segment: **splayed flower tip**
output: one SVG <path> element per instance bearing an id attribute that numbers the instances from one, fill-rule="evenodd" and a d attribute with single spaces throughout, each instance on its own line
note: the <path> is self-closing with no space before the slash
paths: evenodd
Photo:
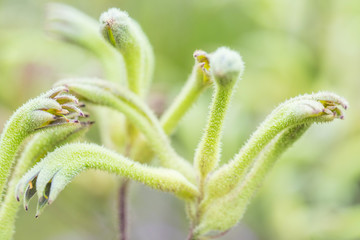
<path id="1" fill-rule="evenodd" d="M 74 96 L 68 94 L 69 90 L 67 87 L 62 86 L 54 89 L 48 93 L 44 95 L 46 99 L 47 98 L 54 100 L 53 104 L 49 104 L 49 105 L 45 107 L 40 108 L 36 109 L 45 113 L 49 113 L 49 115 L 43 115 L 39 114 L 38 118 L 41 118 L 44 123 L 35 129 L 41 129 L 62 124 L 67 123 L 79 123 L 79 118 L 87 118 L 89 115 L 83 112 L 80 108 L 84 106 L 84 104 L 80 104 L 78 99 Z"/>
<path id="2" fill-rule="evenodd" d="M 210 65 L 209 54 L 206 52 L 202 50 L 196 50 L 193 55 L 199 68 L 200 68 L 203 74 L 203 83 L 207 83 L 210 82 L 211 78 L 210 73 Z"/>

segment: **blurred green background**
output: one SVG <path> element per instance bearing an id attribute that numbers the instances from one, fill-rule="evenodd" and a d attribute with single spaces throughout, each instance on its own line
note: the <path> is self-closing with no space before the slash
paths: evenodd
<path id="1" fill-rule="evenodd" d="M 351 104 L 344 121 L 336 121 L 330 124 L 313 126 L 277 163 L 238 226 L 222 239 L 261 240 L 301 240 L 305 239 L 348 240 L 360 239 L 360 104 L 360 0 L 250 0 L 246 1 L 224 0 L 184 0 L 180 1 L 142 0 L 89 0 L 85 1 L 59 1 L 73 6 L 97 19 L 101 13 L 111 7 L 121 8 L 140 23 L 153 45 L 156 57 L 156 70 L 149 102 L 167 106 L 178 92 L 190 73 L 193 63 L 192 53 L 198 48 L 210 52 L 224 45 L 240 52 L 246 64 L 246 70 L 235 95 L 227 121 L 223 145 L 223 162 L 227 161 L 236 153 L 256 127 L 274 107 L 283 101 L 296 95 L 324 90 L 333 91 L 347 99 Z M 54 82 L 63 77 L 74 76 L 102 76 L 102 70 L 98 61 L 93 56 L 81 49 L 51 38 L 44 32 L 46 5 L 49 1 L 0 0 L 0 121 L 1 127 L 14 110 L 27 100 L 50 88 Z M 35 201 L 29 214 L 20 210 L 15 240 L 114 239 L 116 226 L 113 222 L 116 186 L 113 176 L 95 171 L 82 174 L 62 193 L 56 202 L 44 212 L 40 219 L 34 220 Z M 185 239 L 188 228 L 182 202 L 169 195 L 151 190 L 133 182 L 131 193 L 130 222 L 130 239 Z M 173 144 L 182 155 L 191 160 L 205 123 L 212 91 L 207 91 L 187 115 L 172 138 Z"/>

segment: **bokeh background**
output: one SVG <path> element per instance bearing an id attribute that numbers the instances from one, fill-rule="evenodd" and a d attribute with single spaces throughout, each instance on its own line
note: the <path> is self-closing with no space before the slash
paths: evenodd
<path id="1" fill-rule="evenodd" d="M 101 13 L 111 7 L 117 7 L 125 10 L 140 23 L 153 45 L 156 57 L 156 70 L 149 102 L 168 105 L 184 83 L 191 70 L 193 63 L 192 53 L 198 48 L 210 52 L 224 45 L 240 52 L 246 64 L 246 70 L 235 95 L 226 124 L 223 146 L 223 162 L 227 161 L 236 153 L 256 127 L 274 107 L 283 101 L 296 95 L 324 90 L 333 91 L 348 99 L 350 106 L 344 121 L 335 121 L 330 124 L 313 126 L 277 163 L 249 208 L 242 222 L 222 239 L 261 240 L 301 240 L 305 239 L 348 240 L 360 239 L 360 63 L 360 1 L 356 0 L 237 0 L 184 0 L 180 1 L 142 0 L 104 0 L 72 1 L 60 1 L 69 4 L 97 19 Z M 102 76 L 102 69 L 96 58 L 82 49 L 49 37 L 44 30 L 47 0 L 0 0 L 0 125 L 2 126 L 14 110 L 27 100 L 50 88 L 52 84 L 63 77 L 74 76 Z M 34 220 L 35 201 L 29 213 L 20 210 L 15 240 L 115 239 L 114 210 L 114 197 L 117 191 L 114 176 L 98 172 L 88 172 L 79 176 L 42 215 L 40 219 Z M 182 202 L 169 195 L 152 190 L 132 182 L 130 201 L 131 239 L 185 239 L 188 226 Z M 211 93 L 209 89 L 184 119 L 172 139 L 173 145 L 186 158 L 191 159 L 205 123 Z M 95 133 L 91 134 L 90 140 L 97 141 Z"/>

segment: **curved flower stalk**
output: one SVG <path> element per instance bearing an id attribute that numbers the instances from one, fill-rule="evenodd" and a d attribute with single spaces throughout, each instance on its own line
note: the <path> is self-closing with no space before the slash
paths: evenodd
<path id="1" fill-rule="evenodd" d="M 140 96 L 144 96 L 150 85 L 152 79 L 154 68 L 154 56 L 151 44 L 138 23 L 128 16 L 127 12 L 115 8 L 111 8 L 100 16 L 100 30 L 105 40 L 115 47 L 124 57 L 127 72 L 129 89 Z"/>
<path id="2" fill-rule="evenodd" d="M 221 197 L 233 189 L 245 175 L 249 168 L 255 160 L 257 155 L 266 147 L 268 143 L 282 131 L 289 127 L 294 127 L 302 124 L 306 124 L 328 122 L 338 118 L 343 119 L 343 114 L 339 107 L 340 105 L 346 110 L 348 105 L 346 100 L 332 93 L 324 92 L 320 92 L 315 94 L 301 96 L 288 100 L 275 109 L 258 128 L 237 155 L 229 162 L 216 171 L 210 178 L 206 187 L 206 194 L 205 198 L 212 199 Z"/>
<path id="3" fill-rule="evenodd" d="M 61 82 L 58 84 L 64 84 L 68 87 L 70 91 L 81 99 L 87 102 L 108 107 L 124 113 L 127 118 L 145 135 L 154 151 L 158 156 L 163 167 L 175 169 L 180 172 L 192 182 L 195 181 L 193 168 L 188 162 L 179 156 L 171 146 L 168 139 L 155 115 L 142 101 L 138 96 L 126 89 L 119 88 L 105 81 L 93 79 L 80 79 L 77 81 L 70 80 Z"/>
<path id="4" fill-rule="evenodd" d="M 92 122 L 68 122 L 70 123 L 55 126 L 45 131 L 37 133 L 26 146 L 26 147 L 18 160 L 13 172 L 5 197 L 4 201 L 1 205 L 0 210 L 0 239 L 11 239 L 14 232 L 16 215 L 18 210 L 19 204 L 14 198 L 16 185 L 21 178 L 26 172 L 30 168 L 49 152 L 53 151 L 56 147 L 75 140 L 84 135 L 92 124 Z M 24 200 L 24 206 L 27 211 L 28 205 L 29 197 Z"/>
<path id="5" fill-rule="evenodd" d="M 194 163 L 200 182 L 200 189 L 202 189 L 203 184 L 207 176 L 218 164 L 220 160 L 221 142 L 222 130 L 226 113 L 229 106 L 231 98 L 235 85 L 240 78 L 244 68 L 244 64 L 239 54 L 236 52 L 224 47 L 223 46 L 210 55 L 210 62 L 211 72 L 214 77 L 215 87 L 207 125 L 202 138 L 195 154 Z"/>
<path id="6" fill-rule="evenodd" d="M 166 134 L 171 134 L 175 129 L 179 122 L 185 114 L 191 107 L 196 101 L 203 91 L 212 84 L 213 79 L 210 73 L 210 59 L 209 54 L 201 50 L 196 50 L 193 55 L 195 59 L 195 63 L 191 74 L 186 83 L 182 89 L 179 94 L 170 106 L 164 113 L 161 117 L 160 121 L 163 128 Z"/>
<path id="7" fill-rule="evenodd" d="M 125 64 L 122 55 L 117 52 L 114 48 L 103 39 L 99 31 L 99 22 L 74 8 L 64 4 L 53 3 L 48 4 L 46 25 L 47 31 L 53 34 L 54 36 L 64 40 L 87 50 L 96 56 L 100 61 L 103 67 L 107 79 L 113 82 L 122 82 L 126 83 L 127 79 Z"/>
<path id="8" fill-rule="evenodd" d="M 17 110 L 8 121 L 5 126 L 0 138 L 0 192 L 3 192 L 5 184 L 10 174 L 10 170 L 13 164 L 15 155 L 19 147 L 25 138 L 32 134 L 37 130 L 59 125 L 73 121 L 78 121 L 76 118 L 86 116 L 79 108 L 78 102 L 76 98 L 65 93 L 69 90 L 65 87 L 58 87 L 47 92 L 34 99 L 30 100 Z"/>
<path id="9" fill-rule="evenodd" d="M 198 194 L 197 188 L 178 172 L 170 169 L 150 167 L 130 160 L 123 156 L 94 144 L 69 144 L 59 148 L 49 154 L 23 177 L 20 181 L 17 187 L 17 199 L 24 193 L 24 199 L 30 198 L 37 190 L 39 198 L 37 216 L 38 216 L 46 203 L 51 204 L 68 183 L 77 175 L 81 172 L 87 169 L 97 169 L 117 174 L 124 177 L 143 183 L 148 186 L 166 192 L 170 192 L 183 199 L 188 200 L 194 199 Z"/>

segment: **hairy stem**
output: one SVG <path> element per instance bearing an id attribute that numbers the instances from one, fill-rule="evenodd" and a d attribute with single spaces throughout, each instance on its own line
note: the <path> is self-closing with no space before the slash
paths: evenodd
<path id="1" fill-rule="evenodd" d="M 204 134 L 198 146 L 197 150 L 195 154 L 195 159 L 194 163 L 199 175 L 200 181 L 200 189 L 203 189 L 205 179 L 208 173 L 214 169 L 217 165 L 220 159 L 220 153 L 221 135 L 224 123 L 225 116 L 231 99 L 232 92 L 232 88 L 228 88 L 217 86 L 214 93 L 213 102 L 211 107 L 210 114 L 207 125 L 205 129 Z"/>
<path id="2" fill-rule="evenodd" d="M 0 172 L 0 193 L 2 193 L 3 193 L 6 182 L 10 173 L 11 166 L 13 165 L 13 160 L 18 149 L 18 148 L 27 135 L 20 131 L 17 131 L 10 126 L 6 129 L 7 131 L 1 136 L 0 145 L 0 167 L 1 165 Z M 2 194 L 1 195 L 0 204 L 2 201 Z"/>
<path id="3" fill-rule="evenodd" d="M 209 77 L 207 72 L 209 67 L 209 60 L 207 54 L 204 52 L 196 51 L 193 56 L 197 59 L 193 68 L 192 72 L 185 85 L 180 92 L 173 102 L 170 106 L 162 116 L 160 120 L 162 126 L 166 134 L 170 135 L 175 129 L 179 122 L 185 114 L 196 101 L 202 93 L 211 83 L 210 77 Z"/>

